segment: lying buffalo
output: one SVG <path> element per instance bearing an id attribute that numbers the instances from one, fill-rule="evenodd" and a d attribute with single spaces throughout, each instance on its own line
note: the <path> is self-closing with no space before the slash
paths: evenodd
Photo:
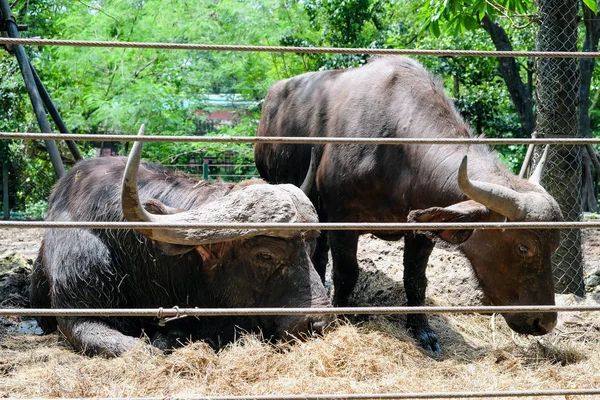
<path id="1" fill-rule="evenodd" d="M 48 229 L 32 272 L 31 307 L 89 308 L 226 307 L 327 307 L 331 305 L 324 287 L 310 259 L 318 232 L 237 230 L 149 229 L 136 232 L 127 230 Z M 170 223 L 243 222 L 314 222 L 318 219 L 314 208 L 304 193 L 294 185 L 268 185 L 258 181 L 239 184 L 199 181 L 183 174 L 170 172 L 159 166 L 147 164 L 139 167 L 142 142 L 133 145 L 129 160 L 119 157 L 91 159 L 78 163 L 57 184 L 50 197 L 47 221 L 149 221 Z M 106 318 L 63 317 L 41 319 L 40 324 L 47 333 L 57 326 L 76 349 L 90 355 L 117 356 L 135 345 L 143 332 L 157 348 L 169 348 L 189 339 L 207 339 L 218 345 L 233 339 L 236 329 L 259 330 L 267 337 L 288 338 L 321 331 L 333 318 L 326 316 L 247 317 L 182 318 L 160 326 L 155 318 L 120 317 Z"/>
<path id="2" fill-rule="evenodd" d="M 555 200 L 534 180 L 527 181 L 514 176 L 499 162 L 496 153 L 481 145 L 327 145 L 316 146 L 317 166 L 316 188 L 311 195 L 321 220 L 334 222 L 472 222 L 523 221 L 562 221 L 561 212 Z M 381 57 L 355 69 L 308 73 L 276 83 L 269 91 L 264 103 L 258 136 L 398 138 L 471 138 L 473 134 L 439 84 L 418 62 L 402 57 Z M 554 305 L 554 291 L 550 259 L 559 244 L 559 231 L 522 229 L 518 230 L 442 230 L 430 233 L 374 232 L 378 237 L 395 241 L 404 235 L 404 283 L 408 305 L 423 306 L 427 282 L 425 272 L 429 256 L 434 246 L 431 236 L 458 246 L 470 261 L 484 293 L 494 305 Z M 357 281 L 358 267 L 356 256 L 358 236 L 369 231 L 330 231 L 327 238 L 320 238 L 312 261 L 323 279 L 329 245 L 333 256 L 334 305 L 345 305 Z M 271 183 L 298 183 L 309 165 L 310 145 L 260 144 L 255 147 L 256 163 L 261 176 Z M 556 313 L 517 313 L 503 315 L 510 327 L 518 333 L 542 335 L 552 330 L 556 323 Z M 440 346 L 424 315 L 408 315 L 407 326 L 425 348 L 438 351 Z"/>

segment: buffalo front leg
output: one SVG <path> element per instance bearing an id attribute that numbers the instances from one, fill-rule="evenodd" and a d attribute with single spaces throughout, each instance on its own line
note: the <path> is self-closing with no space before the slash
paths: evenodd
<path id="1" fill-rule="evenodd" d="M 349 298 L 357 282 L 359 270 L 356 254 L 359 233 L 351 231 L 329 231 L 329 241 L 332 255 L 334 292 L 333 305 L 341 307 L 346 306 Z"/>
<path id="2" fill-rule="evenodd" d="M 101 355 L 107 357 L 117 357 L 136 346 L 140 341 L 139 339 L 125 335 L 111 327 L 110 325 L 103 321 L 91 318 L 76 317 L 74 318 L 58 318 L 58 325 L 60 330 L 75 349 L 89 356 Z"/>
<path id="3" fill-rule="evenodd" d="M 329 246 L 327 237 L 327 233 L 323 232 L 317 239 L 314 253 L 312 257 L 312 261 L 315 269 L 319 275 L 323 284 L 325 284 L 326 272 L 329 254 Z"/>
<path id="4" fill-rule="evenodd" d="M 425 294 L 427 285 L 426 270 L 428 260 L 434 246 L 434 242 L 425 236 L 417 234 L 410 234 L 405 236 L 404 263 L 404 277 L 403 277 L 408 306 L 423 306 L 425 303 Z M 423 348 L 436 353 L 440 351 L 437 335 L 430 326 L 426 315 L 422 314 L 409 314 L 407 317 L 407 328 L 418 341 Z"/>

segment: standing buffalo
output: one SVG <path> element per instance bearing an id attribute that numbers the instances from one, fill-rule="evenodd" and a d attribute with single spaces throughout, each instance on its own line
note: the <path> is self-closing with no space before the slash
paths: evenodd
<path id="1" fill-rule="evenodd" d="M 499 162 L 495 153 L 480 145 L 327 145 L 316 146 L 317 171 L 316 188 L 310 195 L 322 221 L 342 222 L 469 222 L 526 221 L 562 221 L 561 211 L 555 201 L 538 183 L 540 179 L 527 181 L 514 176 Z M 276 83 L 269 91 L 264 103 L 258 136 L 397 138 L 472 138 L 472 133 L 438 83 L 418 62 L 402 57 L 380 57 L 359 68 L 308 73 Z M 425 269 L 434 244 L 430 236 L 458 245 L 470 261 L 485 294 L 494 305 L 554 305 L 554 291 L 550 259 L 559 244 L 559 231 L 522 229 L 518 230 L 442 230 L 429 233 L 375 232 L 378 237 L 395 241 L 404 235 L 404 283 L 408 305 L 419 306 L 424 304 L 426 284 Z M 334 305 L 345 305 L 357 282 L 358 268 L 356 256 L 358 236 L 369 231 L 330 231 L 327 238 L 320 238 L 312 261 L 323 280 L 329 245 L 333 256 Z M 256 163 L 261 176 L 271 183 L 298 183 L 309 165 L 310 145 L 258 144 L 255 148 Z M 503 316 L 511 328 L 520 333 L 542 335 L 552 330 L 556 323 L 556 313 L 508 313 Z M 438 340 L 424 315 L 408 315 L 407 327 L 425 348 L 439 352 Z M 467 177 L 467 155 L 472 180 Z"/>
<path id="2" fill-rule="evenodd" d="M 310 259 L 318 231 L 158 229 L 127 230 L 48 229 L 32 272 L 31 307 L 76 308 L 98 308 L 217 307 L 327 307 L 331 305 L 324 287 Z M 258 181 L 239 184 L 199 181 L 183 174 L 170 172 L 157 165 L 139 165 L 142 143 L 138 142 L 133 146 L 129 159 L 121 157 L 91 159 L 78 163 L 58 183 L 51 194 L 47 219 L 51 221 L 148 221 L 169 223 L 244 222 L 314 222 L 318 219 L 314 208 L 304 193 L 294 185 L 268 185 Z M 236 329 L 261 330 L 265 337 L 288 338 L 322 330 L 333 317 L 310 316 L 182 318 L 160 327 L 156 319 L 128 317 L 99 318 L 65 317 L 40 319 L 40 324 L 46 332 L 56 329 L 56 325 L 76 349 L 90 355 L 116 356 L 133 347 L 142 333 L 146 334 L 157 348 L 170 348 L 187 339 L 209 339 L 216 345 L 234 338 Z"/>

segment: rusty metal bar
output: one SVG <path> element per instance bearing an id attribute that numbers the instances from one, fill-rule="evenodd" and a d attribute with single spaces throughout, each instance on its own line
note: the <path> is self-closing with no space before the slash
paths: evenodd
<path id="1" fill-rule="evenodd" d="M 366 223 L 362 222 L 348 223 L 220 223 L 167 223 L 145 222 L 106 222 L 84 221 L 0 221 L 0 228 L 70 228 L 93 229 L 146 229 L 150 228 L 167 229 L 250 229 L 271 231 L 276 230 L 292 231 L 297 230 L 352 230 L 365 231 L 414 230 L 423 231 L 447 229 L 454 230 L 471 229 L 579 229 L 600 228 L 600 220 L 598 221 L 566 222 L 488 222 L 456 223 Z"/>
<path id="2" fill-rule="evenodd" d="M 438 50 L 416 49 L 386 49 L 364 48 L 307 47 L 287 46 L 257 46 L 175 43 L 144 42 L 101 41 L 79 40 L 45 39 L 30 38 L 26 39 L 16 38 L 0 38 L 0 44 L 15 45 L 62 46 L 96 47 L 152 49 L 177 50 L 224 51 L 251 52 L 272 52 L 309 53 L 358 54 L 403 55 L 450 56 L 506 57 L 535 57 L 558 58 L 600 58 L 600 52 L 560 52 L 538 51 L 485 51 L 463 50 Z"/>
<path id="3" fill-rule="evenodd" d="M 334 394 L 264 395 L 223 396 L 219 395 L 209 396 L 184 396 L 170 395 L 163 397 L 91 398 L 76 398 L 80 400 L 193 400 L 375 400 L 379 399 L 383 400 L 404 399 L 447 399 L 472 398 L 537 397 L 564 396 L 569 399 L 573 396 L 600 395 L 600 389 L 592 388 L 587 389 L 520 390 L 500 391 L 473 391 L 451 392 L 420 392 L 388 393 L 344 394 L 346 393 Z M 62 398 L 62 400 L 72 400 L 70 399 Z M 33 399 L 21 399 L 24 400 L 35 400 Z"/>
<path id="4" fill-rule="evenodd" d="M 36 317 L 47 316 L 78 317 L 82 316 L 103 317 L 129 317 L 133 316 L 144 317 L 156 317 L 160 319 L 167 317 L 202 316 L 208 317 L 213 316 L 241 316 L 256 315 L 263 316 L 286 315 L 303 315 L 307 314 L 322 315 L 365 315 L 424 314 L 495 313 L 546 312 L 593 312 L 600 311 L 600 305 L 584 305 L 566 306 L 544 305 L 533 305 L 529 306 L 430 306 L 414 307 L 410 306 L 388 307 L 341 307 L 319 308 L 181 308 L 177 307 L 169 308 L 140 308 L 116 309 L 0 309 L 0 316 L 9 317 L 15 317 L 32 316 Z"/>
<path id="5" fill-rule="evenodd" d="M 325 137 L 243 137 L 221 136 L 171 136 L 149 135 L 145 136 L 129 135 L 73 134 L 41 133 L 0 132 L 0 139 L 71 140 L 131 142 L 193 142 L 226 143 L 245 143 L 308 144 L 380 144 L 391 145 L 422 144 L 426 145 L 433 144 L 476 144 L 499 145 L 518 144 L 523 145 L 534 144 L 575 145 L 600 144 L 600 138 L 523 138 L 519 139 L 513 138 L 359 138 Z"/>

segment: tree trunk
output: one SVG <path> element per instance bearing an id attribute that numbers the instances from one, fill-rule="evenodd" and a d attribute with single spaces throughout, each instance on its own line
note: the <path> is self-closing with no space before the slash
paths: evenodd
<path id="1" fill-rule="evenodd" d="M 2 180 L 3 202 L 3 220 L 10 220 L 9 193 L 9 161 L 7 156 L 2 162 Z"/>
<path id="2" fill-rule="evenodd" d="M 582 201 L 581 203 L 582 211 L 596 211 L 593 209 L 588 208 L 594 206 L 597 211 L 597 208 L 596 186 L 598 182 L 595 178 L 596 174 L 588 151 L 582 151 L 583 155 L 582 162 Z"/>
<path id="3" fill-rule="evenodd" d="M 579 68 L 575 59 L 553 58 L 542 58 L 537 61 L 537 125 L 536 130 L 541 137 L 578 137 L 579 119 L 579 89 L 580 85 Z M 566 221 L 578 221 L 581 217 L 581 202 L 582 150 L 580 146 L 553 146 L 549 155 L 549 161 L 542 184 L 560 205 Z M 538 0 L 540 19 L 540 27 L 537 46 L 539 51 L 577 51 L 578 0 Z M 557 293 L 569 292 L 579 295 L 584 295 L 582 248 L 580 230 L 562 230 L 561 235 L 561 245 L 552 260 Z"/>
<path id="4" fill-rule="evenodd" d="M 580 86 L 580 105 L 579 128 L 580 136 L 585 137 L 592 137 L 592 131 L 589 113 L 590 105 L 590 92 L 592 75 L 595 65 L 595 58 L 580 59 L 581 88 Z M 597 183 L 594 179 L 593 168 L 589 157 L 584 157 L 584 172 L 582 184 L 582 207 L 583 211 L 589 211 L 598 212 L 597 194 L 598 192 Z M 584 15 L 584 22 L 586 29 L 583 51 L 590 52 L 594 52 L 598 51 L 598 43 L 600 36 L 600 25 L 597 20 L 597 16 L 582 2 L 582 6 Z"/>
<path id="5" fill-rule="evenodd" d="M 531 136 L 534 128 L 535 120 L 532 104 L 532 98 L 531 93 L 521 79 L 518 66 L 514 58 L 502 57 L 497 58 L 499 64 L 501 73 L 509 91 L 512 101 L 516 108 L 523 130 L 523 135 L 527 137 Z M 486 13 L 481 22 L 482 27 L 489 33 L 497 51 L 512 51 L 513 49 L 509 39 L 506 33 L 502 27 L 491 20 Z"/>

